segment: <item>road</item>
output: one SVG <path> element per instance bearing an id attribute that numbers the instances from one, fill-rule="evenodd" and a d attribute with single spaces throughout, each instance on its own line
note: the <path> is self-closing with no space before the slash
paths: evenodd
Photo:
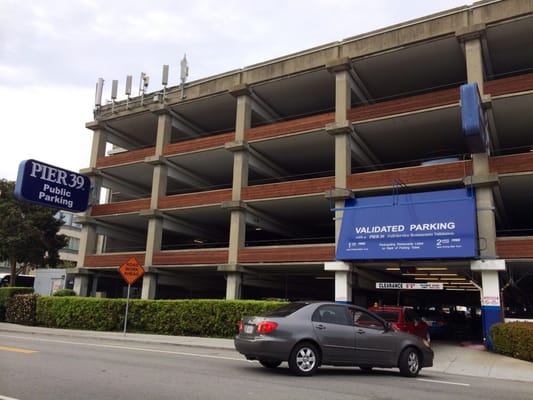
<path id="1" fill-rule="evenodd" d="M 322 367 L 315 376 L 307 378 L 292 377 L 285 363 L 274 371 L 265 369 L 255 362 L 248 362 L 235 351 L 154 344 L 116 342 L 99 339 L 55 338 L 49 335 L 0 333 L 0 399 L 35 400 L 83 400 L 87 399 L 140 400 L 230 400 L 243 399 L 296 400 L 300 399 L 355 400 L 383 399 L 436 400 L 469 400 L 473 398 L 527 400 L 533 399 L 533 384 L 521 382 L 482 378 L 476 378 L 422 371 L 418 378 L 401 378 L 396 370 L 382 370 L 366 373 L 356 368 Z"/>

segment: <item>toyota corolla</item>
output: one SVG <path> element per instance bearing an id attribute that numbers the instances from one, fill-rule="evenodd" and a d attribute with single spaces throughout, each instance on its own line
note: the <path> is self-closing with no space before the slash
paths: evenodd
<path id="1" fill-rule="evenodd" d="M 276 368 L 283 362 L 288 362 L 289 369 L 296 375 L 307 376 L 314 374 L 320 365 L 343 366 L 355 366 L 368 371 L 375 367 L 380 368 L 398 368 L 401 375 L 409 377 L 417 376 L 422 367 L 432 367 L 434 354 L 427 341 L 416 336 L 396 330 L 386 321 L 367 309 L 353 305 L 328 302 L 293 302 L 259 316 L 244 316 L 240 322 L 238 335 L 234 338 L 235 348 L 249 360 L 258 360 L 265 368 Z"/>

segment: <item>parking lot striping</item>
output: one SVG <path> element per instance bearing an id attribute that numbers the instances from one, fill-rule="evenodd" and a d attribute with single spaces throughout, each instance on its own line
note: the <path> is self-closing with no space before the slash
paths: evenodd
<path id="1" fill-rule="evenodd" d="M 9 347 L 0 346 L 0 351 L 8 351 L 13 352 L 24 353 L 28 354 L 38 352 L 35 350 L 23 349 L 19 348 Z"/>
<path id="2" fill-rule="evenodd" d="M 0 400 L 19 400 L 11 397 L 9 397 L 0 395 Z"/>
<path id="3" fill-rule="evenodd" d="M 450 385 L 465 386 L 470 386 L 470 384 L 462 383 L 447 381 L 433 380 L 429 379 L 417 378 L 417 380 L 427 382 L 434 383 L 438 383 Z"/>
<path id="4" fill-rule="evenodd" d="M 93 347 L 108 348 L 129 350 L 133 350 L 137 351 L 158 353 L 178 355 L 197 357 L 204 358 L 220 359 L 236 361 L 247 361 L 243 358 L 228 357 L 194 353 L 163 350 L 152 349 L 148 348 L 127 346 L 115 345 L 100 344 L 80 342 L 48 339 L 36 338 L 26 338 L 18 336 L 0 335 L 0 336 L 13 338 L 16 339 L 21 339 L 45 342 L 77 345 Z"/>

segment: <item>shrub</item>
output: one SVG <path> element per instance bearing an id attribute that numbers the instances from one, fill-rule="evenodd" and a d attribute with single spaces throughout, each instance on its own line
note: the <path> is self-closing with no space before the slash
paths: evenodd
<path id="1" fill-rule="evenodd" d="M 11 301 L 14 296 L 18 294 L 28 294 L 34 292 L 33 288 L 27 287 L 2 287 L 0 290 L 0 321 L 5 321 L 6 317 L 6 310 L 8 305 Z"/>
<path id="2" fill-rule="evenodd" d="M 215 337 L 224 337 L 229 338 L 237 333 L 237 324 L 243 315 L 253 315 L 262 313 L 278 306 L 283 303 L 272 301 L 222 300 L 141 300 L 135 299 L 129 301 L 128 322 L 127 331 L 169 335 Z M 54 328 L 95 330 L 100 331 L 120 331 L 124 329 L 126 299 L 40 296 L 37 301 L 36 320 L 37 325 Z"/>
<path id="3" fill-rule="evenodd" d="M 36 294 L 16 294 L 9 303 L 6 308 L 6 320 L 7 322 L 25 325 L 35 325 L 36 307 L 37 298 L 40 296 Z"/>
<path id="4" fill-rule="evenodd" d="M 75 296 L 77 295 L 75 291 L 72 289 L 59 289 L 51 295 L 61 297 L 61 296 L 65 297 L 66 296 Z"/>
<path id="5" fill-rule="evenodd" d="M 490 330 L 491 339 L 494 347 L 497 352 L 511 357 L 528 361 L 533 361 L 533 323 L 527 322 L 514 322 L 510 323 L 502 323 L 494 324 Z"/>

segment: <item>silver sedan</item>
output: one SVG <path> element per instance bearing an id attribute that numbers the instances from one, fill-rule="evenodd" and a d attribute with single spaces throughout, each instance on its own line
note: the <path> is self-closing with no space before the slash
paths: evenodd
<path id="1" fill-rule="evenodd" d="M 293 302 L 260 316 L 244 316 L 240 322 L 238 335 L 234 338 L 235 348 L 249 360 L 258 360 L 265 368 L 276 368 L 283 362 L 287 361 L 291 371 L 300 376 L 308 376 L 314 374 L 320 365 L 347 366 L 357 366 L 364 370 L 370 370 L 374 367 L 385 368 L 399 368 L 401 376 L 416 377 L 422 367 L 432 367 L 434 354 L 428 342 L 416 336 L 395 330 L 388 322 L 364 308 L 352 305 L 330 302 Z"/>

